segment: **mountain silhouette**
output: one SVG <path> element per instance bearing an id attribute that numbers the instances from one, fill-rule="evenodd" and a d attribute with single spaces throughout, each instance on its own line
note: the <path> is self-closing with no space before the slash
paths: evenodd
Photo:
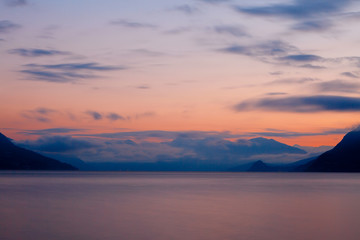
<path id="1" fill-rule="evenodd" d="M 69 164 L 63 163 L 54 159 L 43 156 L 35 152 L 19 147 L 15 145 L 4 135 L 0 132 L 0 170 L 78 170 Z"/>
<path id="2" fill-rule="evenodd" d="M 262 161 L 261 160 L 257 160 L 259 161 L 254 162 L 252 166 L 247 170 L 250 172 L 270 172 L 275 171 L 274 169 Z"/>
<path id="3" fill-rule="evenodd" d="M 334 148 L 326 152 L 321 155 L 316 159 L 305 166 L 305 171 L 314 172 L 360 172 L 360 130 L 354 130 L 354 131 L 347 133 L 344 137 L 341 142 L 337 144 Z"/>

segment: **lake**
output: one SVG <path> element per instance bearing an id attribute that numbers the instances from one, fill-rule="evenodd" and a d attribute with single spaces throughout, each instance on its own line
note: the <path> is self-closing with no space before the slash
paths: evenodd
<path id="1" fill-rule="evenodd" d="M 0 172 L 0 240 L 9 240 L 134 240 L 288 240 L 360 240 L 360 174 L 280 173 L 191 173 L 167 172 L 163 173 L 91 172 Z"/>

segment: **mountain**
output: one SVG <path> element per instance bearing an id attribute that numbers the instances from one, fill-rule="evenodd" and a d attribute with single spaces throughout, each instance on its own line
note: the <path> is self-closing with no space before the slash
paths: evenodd
<path id="1" fill-rule="evenodd" d="M 360 172 L 360 130 L 355 130 L 345 135 L 341 142 L 336 145 L 333 149 L 326 152 L 321 155 L 313 161 L 305 165 L 305 171 L 314 172 Z"/>
<path id="2" fill-rule="evenodd" d="M 295 145 L 292 146 L 300 149 L 301 149 L 305 151 L 309 154 L 319 155 L 327 151 L 331 150 L 334 146 L 323 146 L 315 147 L 307 146 L 303 146 L 295 144 Z"/>
<path id="3" fill-rule="evenodd" d="M 19 147 L 15 145 L 4 135 L 0 133 L 0 170 L 77 170 L 77 168 L 65 163 L 63 163 L 54 159 L 43 156 L 35 152 Z"/>
<path id="4" fill-rule="evenodd" d="M 252 166 L 246 171 L 250 172 L 271 172 L 276 171 L 275 169 L 267 164 L 260 160 L 259 160 L 255 162 L 254 162 Z"/>
<path id="5" fill-rule="evenodd" d="M 290 163 L 266 163 L 260 160 L 253 163 L 247 170 L 249 172 L 299 172 L 303 171 L 303 170 L 302 166 L 306 165 L 308 162 L 312 161 L 317 157 L 313 157 L 309 158 Z"/>
<path id="6" fill-rule="evenodd" d="M 260 137 L 258 138 L 254 138 L 249 140 L 250 144 L 250 146 L 245 146 L 248 148 L 245 150 L 254 154 L 281 154 L 285 153 L 292 154 L 306 154 L 307 152 L 299 148 L 293 147 L 277 141 L 273 139 L 269 139 Z"/>

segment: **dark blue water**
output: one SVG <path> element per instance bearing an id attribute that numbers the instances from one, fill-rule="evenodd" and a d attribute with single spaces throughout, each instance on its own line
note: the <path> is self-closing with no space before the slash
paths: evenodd
<path id="1" fill-rule="evenodd" d="M 69 173 L 21 172 L 16 173 L 0 172 L 0 240 L 7 240 L 117 240 L 121 239 L 140 240 L 150 239 L 159 240 L 240 240 L 360 240 L 360 174 L 321 174 L 275 173 L 107 173 L 73 172 Z"/>

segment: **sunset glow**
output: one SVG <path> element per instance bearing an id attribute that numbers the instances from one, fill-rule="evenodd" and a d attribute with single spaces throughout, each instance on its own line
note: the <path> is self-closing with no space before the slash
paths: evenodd
<path id="1" fill-rule="evenodd" d="M 1 83 L 0 90 L 1 132 L 19 142 L 32 146 L 37 139 L 64 136 L 78 141 L 89 139 L 93 141 L 128 140 L 143 144 L 169 142 L 177 138 L 173 133 L 183 134 L 197 132 L 196 139 L 211 137 L 229 141 L 259 137 L 271 138 L 289 145 L 316 146 L 327 145 L 332 146 L 339 142 L 344 134 L 359 124 L 360 114 L 360 32 L 358 25 L 360 6 L 358 1 L 331 1 L 291 0 L 269 1 L 218 0 L 98 1 L 60 1 L 31 0 L 25 1 L 2 1 L 0 9 L 0 61 Z M 163 151 L 150 151 L 155 156 L 173 153 L 177 145 Z M 161 131 L 161 136 L 147 135 L 146 131 Z M 107 157 L 103 159 L 117 160 L 117 155 Z M 103 157 L 98 150 L 96 158 Z M 107 134 L 121 134 L 115 137 Z"/>

